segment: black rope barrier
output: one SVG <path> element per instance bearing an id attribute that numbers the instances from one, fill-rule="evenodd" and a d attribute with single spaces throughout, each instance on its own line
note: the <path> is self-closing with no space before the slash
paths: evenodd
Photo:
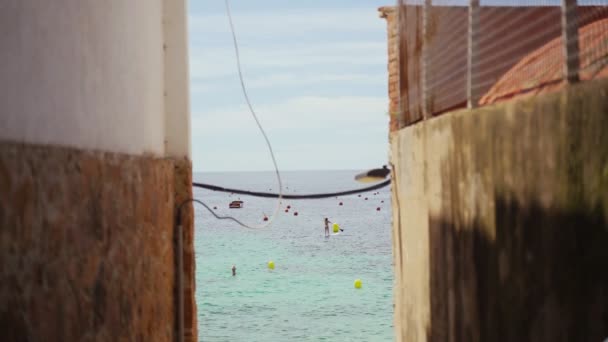
<path id="1" fill-rule="evenodd" d="M 283 193 L 282 198 L 287 199 L 318 199 L 349 195 L 366 192 L 379 189 L 387 186 L 391 183 L 390 179 L 381 183 L 371 186 L 363 188 L 345 191 L 329 193 L 311 194 L 292 195 Z M 192 182 L 193 186 L 210 190 L 251 196 L 269 198 L 278 198 L 279 194 L 275 193 L 261 192 L 233 189 L 204 183 Z"/>

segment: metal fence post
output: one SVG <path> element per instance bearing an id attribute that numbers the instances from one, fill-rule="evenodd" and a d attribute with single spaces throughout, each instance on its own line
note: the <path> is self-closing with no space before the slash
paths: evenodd
<path id="1" fill-rule="evenodd" d="M 478 40 L 479 36 L 479 14 L 480 10 L 479 5 L 479 0 L 469 0 L 468 13 L 468 37 L 467 60 L 467 108 L 471 109 L 477 107 L 477 102 L 479 98 L 477 73 L 479 58 Z"/>
<path id="2" fill-rule="evenodd" d="M 579 71 L 580 65 L 578 27 L 577 16 L 577 0 L 562 0 L 561 10 L 562 8 L 562 37 L 564 60 L 564 76 L 568 83 L 575 83 L 579 81 Z"/>
<path id="3" fill-rule="evenodd" d="M 422 112 L 423 120 L 425 120 L 431 116 L 430 109 L 429 86 L 428 78 L 429 66 L 428 60 L 429 60 L 428 52 L 430 16 L 431 0 L 425 0 L 423 8 L 422 21 L 423 26 L 422 31 L 422 61 L 421 65 L 422 69 L 421 74 L 421 87 L 422 92 L 421 96 L 422 104 Z"/>

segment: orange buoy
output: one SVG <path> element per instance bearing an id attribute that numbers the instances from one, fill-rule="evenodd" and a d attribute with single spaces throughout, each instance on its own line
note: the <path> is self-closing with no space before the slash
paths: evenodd
<path id="1" fill-rule="evenodd" d="M 263 221 L 268 221 L 268 217 L 266 216 L 264 216 Z"/>
<path id="2" fill-rule="evenodd" d="M 379 211 L 382 209 L 379 207 L 378 206 L 376 210 Z"/>
<path id="3" fill-rule="evenodd" d="M 298 216 L 298 212 L 294 212 L 294 216 Z"/>
<path id="4" fill-rule="evenodd" d="M 288 204 L 287 209 L 291 209 L 291 206 L 289 205 Z"/>
<path id="5" fill-rule="evenodd" d="M 343 202 L 339 202 L 339 205 L 342 206 L 343 204 Z"/>
<path id="6" fill-rule="evenodd" d="M 285 212 L 288 213 L 290 211 L 287 209 L 285 209 Z"/>

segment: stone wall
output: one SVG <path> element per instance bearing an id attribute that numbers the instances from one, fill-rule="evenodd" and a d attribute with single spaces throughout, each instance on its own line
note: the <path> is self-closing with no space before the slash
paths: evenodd
<path id="1" fill-rule="evenodd" d="M 74 149 L 0 142 L 0 335 L 4 341 L 170 341 L 175 339 L 175 315 L 174 184 L 175 174 L 173 161 L 144 156 L 136 157 L 118 154 L 86 152 Z"/>
<path id="2" fill-rule="evenodd" d="M 557 93 L 477 109 L 454 112 L 416 124 L 394 133 L 391 140 L 391 160 L 394 166 L 393 210 L 396 214 L 393 227 L 396 287 L 395 292 L 395 325 L 397 341 L 603 341 L 608 335 L 608 186 L 608 79 L 574 86 Z"/>
<path id="3" fill-rule="evenodd" d="M 192 166 L 190 161 L 186 158 L 179 160 L 175 160 L 174 169 L 175 199 L 176 207 L 184 203 L 181 214 L 183 215 L 181 221 L 183 228 L 183 258 L 184 262 L 183 266 L 184 278 L 184 340 L 187 342 L 194 342 L 198 340 L 197 314 L 195 296 L 195 262 L 194 239 L 194 217 L 193 204 L 187 200 L 193 198 L 192 187 Z"/>
<path id="4" fill-rule="evenodd" d="M 398 122 L 400 109 L 399 80 L 399 68 L 398 23 L 398 13 L 394 7 L 381 7 L 379 10 L 381 18 L 385 18 L 387 22 L 388 66 L 388 80 L 389 102 L 389 112 L 390 118 L 389 125 L 390 133 L 400 128 L 399 122 Z"/>

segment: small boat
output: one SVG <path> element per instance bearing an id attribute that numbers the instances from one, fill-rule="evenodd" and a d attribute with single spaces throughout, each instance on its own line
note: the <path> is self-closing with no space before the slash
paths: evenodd
<path id="1" fill-rule="evenodd" d="M 236 208 L 242 208 L 243 206 L 243 201 L 237 200 L 238 201 L 233 201 L 229 204 L 229 208 L 233 209 Z"/>

